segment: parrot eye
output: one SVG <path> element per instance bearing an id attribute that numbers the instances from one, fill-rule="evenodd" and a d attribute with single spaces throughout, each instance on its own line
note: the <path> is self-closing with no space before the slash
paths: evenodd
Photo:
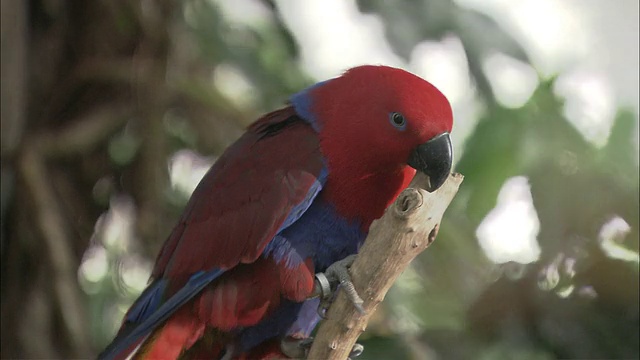
<path id="1" fill-rule="evenodd" d="M 389 119 L 392 125 L 400 130 L 405 130 L 406 126 L 406 121 L 403 115 L 397 112 L 391 112 L 389 115 Z"/>

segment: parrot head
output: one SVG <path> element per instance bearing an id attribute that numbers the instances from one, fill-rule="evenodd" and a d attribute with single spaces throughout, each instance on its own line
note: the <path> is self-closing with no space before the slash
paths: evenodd
<path id="1" fill-rule="evenodd" d="M 432 192 L 439 188 L 448 178 L 452 164 L 452 147 L 449 135 L 452 128 L 452 109 L 446 97 L 433 85 L 417 76 L 400 69 L 384 66 L 365 65 L 350 69 L 341 76 L 318 84 L 293 97 L 292 101 L 299 113 L 309 120 L 319 132 L 323 151 L 331 152 L 328 157 L 333 167 L 347 166 L 360 168 L 363 173 L 395 169 L 408 165 L 429 176 L 430 185 L 427 190 Z"/>

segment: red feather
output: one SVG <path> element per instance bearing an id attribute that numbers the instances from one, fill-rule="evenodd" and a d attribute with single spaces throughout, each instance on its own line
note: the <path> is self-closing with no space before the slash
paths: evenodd
<path id="1" fill-rule="evenodd" d="M 226 331 L 240 327 L 254 325 L 277 307 L 280 303 L 282 297 L 295 301 L 302 301 L 312 292 L 314 283 L 314 268 L 310 261 L 294 268 L 289 269 L 283 264 L 277 264 L 270 258 L 260 258 L 251 264 L 242 264 L 227 272 L 206 289 L 196 301 L 195 308 L 200 320 L 215 328 Z"/>
<path id="2" fill-rule="evenodd" d="M 169 237 L 159 255 L 153 273 L 154 277 L 166 276 L 170 278 L 216 268 L 229 269 L 240 263 L 252 263 L 260 256 L 268 242 L 273 238 L 293 207 L 303 200 L 319 175 L 323 166 L 317 135 L 307 123 L 299 122 L 291 125 L 279 136 L 264 136 L 263 130 L 296 115 L 291 106 L 269 114 L 253 124 L 243 136 L 226 151 L 205 176 L 196 189 L 179 224 Z"/>
<path id="3" fill-rule="evenodd" d="M 184 350 L 190 348 L 197 340 L 203 336 L 205 329 L 205 324 L 197 320 L 188 308 L 183 307 L 174 314 L 161 328 L 156 331 L 136 355 L 136 358 L 144 358 L 158 360 L 167 359 L 177 359 Z"/>

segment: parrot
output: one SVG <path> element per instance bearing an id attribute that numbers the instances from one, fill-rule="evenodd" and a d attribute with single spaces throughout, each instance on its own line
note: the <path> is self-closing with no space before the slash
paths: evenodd
<path id="1" fill-rule="evenodd" d="M 418 170 L 429 177 L 428 191 L 433 192 L 445 182 L 451 171 L 453 154 L 450 136 L 453 122 L 452 108 L 446 97 L 431 83 L 405 70 L 383 65 L 360 65 L 347 70 L 337 77 L 317 83 L 291 96 L 284 106 L 257 119 L 214 163 L 194 190 L 181 216 L 159 252 L 148 285 L 127 312 L 116 336 L 97 358 L 102 359 L 260 359 L 304 357 L 313 341 L 309 336 L 321 318 L 318 309 L 322 298 L 341 281 L 349 281 L 347 269 L 368 234 L 371 223 L 382 216 L 385 210 L 407 186 Z M 333 282 L 330 289 L 319 285 L 320 273 Z"/>

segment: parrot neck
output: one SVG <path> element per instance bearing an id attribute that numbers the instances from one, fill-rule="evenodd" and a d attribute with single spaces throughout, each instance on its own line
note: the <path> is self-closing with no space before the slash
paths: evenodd
<path id="1" fill-rule="evenodd" d="M 409 184 L 415 174 L 415 170 L 408 166 L 402 166 L 391 169 L 368 172 L 364 171 L 359 173 L 351 167 L 342 169 L 338 168 L 330 169 L 324 193 L 324 197 L 336 207 L 337 212 L 349 220 L 359 222 L 363 231 L 367 233 L 372 222 L 382 216 L 385 210 Z"/>

